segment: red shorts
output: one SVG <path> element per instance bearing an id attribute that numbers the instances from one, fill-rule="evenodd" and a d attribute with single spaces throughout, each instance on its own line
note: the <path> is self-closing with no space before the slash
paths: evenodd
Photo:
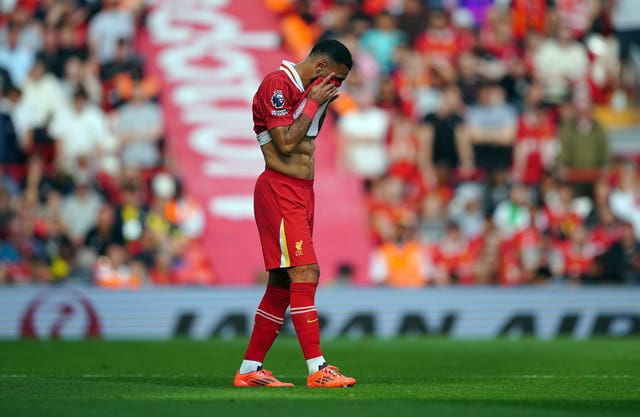
<path id="1" fill-rule="evenodd" d="M 257 179 L 254 194 L 254 213 L 257 226 L 260 237 L 266 270 L 313 264 L 317 263 L 312 241 L 315 197 L 314 199 L 313 180 L 294 178 L 267 168 Z"/>

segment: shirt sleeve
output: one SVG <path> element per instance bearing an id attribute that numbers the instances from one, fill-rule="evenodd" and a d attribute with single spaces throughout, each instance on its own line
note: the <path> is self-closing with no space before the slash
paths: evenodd
<path id="1" fill-rule="evenodd" d="M 294 120 L 293 116 L 294 112 L 292 99 L 293 97 L 290 86 L 283 81 L 276 78 L 271 78 L 264 81 L 260 88 L 258 98 L 257 108 L 268 130 L 281 126 L 286 126 L 292 124 Z"/>

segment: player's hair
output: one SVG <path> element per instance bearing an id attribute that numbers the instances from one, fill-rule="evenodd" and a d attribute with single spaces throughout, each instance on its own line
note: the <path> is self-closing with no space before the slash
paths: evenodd
<path id="1" fill-rule="evenodd" d="M 353 64 L 351 53 L 345 45 L 338 41 L 333 39 L 323 40 L 315 44 L 309 55 L 312 56 L 324 55 L 339 64 L 343 64 L 348 67 L 349 71 L 352 68 Z"/>

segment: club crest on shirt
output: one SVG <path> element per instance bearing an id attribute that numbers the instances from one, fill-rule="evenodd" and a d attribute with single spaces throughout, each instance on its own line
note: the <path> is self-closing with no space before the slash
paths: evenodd
<path id="1" fill-rule="evenodd" d="M 271 103 L 274 108 L 271 113 L 275 116 L 282 116 L 288 114 L 288 110 L 284 108 L 285 104 L 285 98 L 281 90 L 275 90 L 272 95 L 271 99 Z"/>

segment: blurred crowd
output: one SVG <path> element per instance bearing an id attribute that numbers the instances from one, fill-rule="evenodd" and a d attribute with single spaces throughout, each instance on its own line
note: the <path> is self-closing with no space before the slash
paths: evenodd
<path id="1" fill-rule="evenodd" d="M 204 214 L 198 203 L 184 193 L 165 147 L 162 111 L 157 102 L 161 82 L 149 73 L 135 45 L 145 28 L 145 6 L 143 0 L 7 0 L 1 2 L 0 35 L 0 283 L 51 282 L 69 281 L 95 284 L 107 288 L 138 288 L 146 284 L 212 284 L 215 280 L 200 242 L 204 226 Z"/>
<path id="2" fill-rule="evenodd" d="M 640 54 L 640 8 L 635 0 L 265 0 L 265 4 L 279 15 L 283 45 L 301 60 L 319 38 L 337 38 L 350 47 L 356 64 L 333 107 L 336 114 L 337 168 L 359 175 L 366 196 L 371 244 L 370 277 L 375 284 L 394 286 L 569 283 L 574 284 L 640 284 L 640 181 L 635 155 L 613 155 L 609 147 L 611 124 L 640 125 L 638 58 Z M 144 0 L 4 0 L 0 8 L 0 283 L 83 281 L 107 288 L 138 288 L 146 284 L 212 284 L 216 281 L 203 249 L 204 214 L 198 202 L 185 194 L 165 146 L 163 119 L 157 100 L 161 84 L 148 70 L 136 42 L 145 30 Z M 346 264 L 345 280 L 353 272 Z"/>
<path id="3" fill-rule="evenodd" d="M 334 106 L 337 114 L 338 167 L 361 176 L 366 195 L 372 247 L 369 275 L 376 284 L 394 286 L 505 284 L 640 284 L 640 180 L 634 155 L 613 155 L 609 147 L 611 123 L 640 124 L 638 64 L 634 62 L 640 52 L 640 8 L 636 0 L 265 0 L 266 5 L 279 14 L 283 44 L 300 59 L 317 39 L 338 38 L 353 51 L 355 65 Z"/>

